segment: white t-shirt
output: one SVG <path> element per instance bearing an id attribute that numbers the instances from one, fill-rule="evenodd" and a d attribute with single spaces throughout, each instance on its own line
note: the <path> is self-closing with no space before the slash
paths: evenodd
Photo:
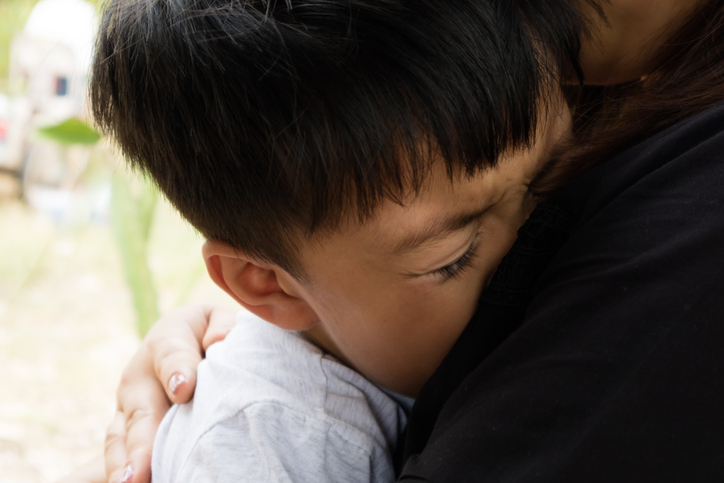
<path id="1" fill-rule="evenodd" d="M 330 355 L 324 353 L 297 333 L 284 331 L 246 312 L 240 312 L 235 327 L 224 341 L 215 344 L 207 351 L 206 358 L 199 366 L 195 399 L 186 405 L 174 405 L 164 418 L 156 437 L 153 451 L 152 472 L 154 483 L 263 482 L 390 482 L 395 480 L 391 455 L 406 423 L 405 408 L 411 402 L 405 397 L 400 403 Z"/>

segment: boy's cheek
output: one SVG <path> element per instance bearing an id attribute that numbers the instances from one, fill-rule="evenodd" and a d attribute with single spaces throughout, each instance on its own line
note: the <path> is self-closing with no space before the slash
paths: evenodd
<path id="1" fill-rule="evenodd" d="M 403 311 L 396 319 L 388 319 L 376 337 L 366 339 L 366 352 L 358 345 L 351 348 L 358 351 L 354 356 L 360 371 L 370 378 L 390 389 L 413 397 L 436 369 L 460 336 L 477 307 L 477 292 L 467 287 L 463 290 L 458 290 L 455 297 L 432 297 L 415 305 L 399 304 Z M 361 342 L 361 336 L 355 340 Z"/>

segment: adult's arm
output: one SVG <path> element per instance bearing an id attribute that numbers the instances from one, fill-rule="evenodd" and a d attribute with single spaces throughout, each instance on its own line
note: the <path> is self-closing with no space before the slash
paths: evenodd
<path id="1" fill-rule="evenodd" d="M 235 311 L 218 305 L 205 304 L 186 306 L 170 312 L 156 322 L 144 339 L 138 351 L 130 361 L 123 374 L 117 395 L 117 411 L 114 419 L 107 431 L 105 449 L 105 465 L 108 483 L 150 483 L 151 452 L 158 426 L 172 403 L 184 403 L 192 398 L 196 382 L 196 368 L 203 357 L 205 351 L 211 344 L 224 338 L 234 325 Z"/>
<path id="2" fill-rule="evenodd" d="M 520 327 L 475 367 L 444 402 L 426 446 L 407 460 L 400 481 L 559 481 L 723 481 L 724 473 L 724 313 L 724 107 L 718 106 L 670 129 L 605 163 L 568 191 L 570 206 L 581 218 L 571 237 L 545 271 Z M 451 374 L 435 373 L 438 382 Z M 448 357 L 455 357 L 456 346 Z"/>

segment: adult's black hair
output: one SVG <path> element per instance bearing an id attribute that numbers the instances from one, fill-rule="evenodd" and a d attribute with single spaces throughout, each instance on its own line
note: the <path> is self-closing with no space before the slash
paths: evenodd
<path id="1" fill-rule="evenodd" d="M 501 151 L 531 142 L 545 92 L 555 75 L 581 74 L 577 62 L 582 19 L 570 1 L 480 0 L 111 0 L 105 7 L 92 73 L 91 99 L 94 116 L 101 128 L 113 135 L 132 165 L 150 173 L 166 196 L 204 236 L 226 242 L 254 257 L 273 262 L 301 277 L 304 273 L 296 258 L 299 238 L 337 225 L 342 217 L 354 213 L 362 220 L 371 215 L 381 199 L 398 197 L 407 189 L 417 190 L 429 169 L 430 149 L 440 152 L 450 172 L 472 173 L 494 165 Z"/>
<path id="2" fill-rule="evenodd" d="M 666 40 L 653 57 L 649 74 L 643 78 L 620 85 L 588 86 L 577 93 L 573 130 L 570 142 L 561 144 L 548 166 L 531 185 L 532 191 L 544 195 L 571 181 L 584 172 L 629 147 L 678 122 L 688 118 L 724 100 L 724 3 L 720 0 L 699 0 L 696 8 L 681 24 L 677 29 L 664 33 Z"/>

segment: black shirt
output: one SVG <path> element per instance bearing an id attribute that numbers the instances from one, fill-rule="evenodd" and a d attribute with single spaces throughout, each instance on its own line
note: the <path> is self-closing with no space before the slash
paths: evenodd
<path id="1" fill-rule="evenodd" d="M 478 312 L 417 399 L 408 424 L 408 435 L 400 453 L 401 481 L 542 482 L 687 482 L 724 481 L 724 106 L 720 105 L 674 126 L 602 164 L 540 206 L 520 232 L 518 240 L 481 299 Z"/>

